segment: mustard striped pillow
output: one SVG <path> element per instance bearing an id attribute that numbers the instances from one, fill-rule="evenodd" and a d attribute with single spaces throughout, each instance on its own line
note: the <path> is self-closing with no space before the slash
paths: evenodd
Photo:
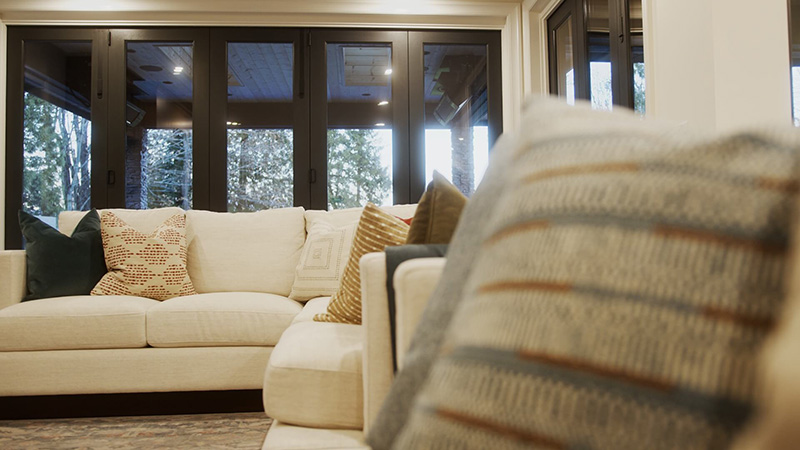
<path id="1" fill-rule="evenodd" d="M 383 211 L 372 203 L 368 203 L 364 208 L 357 227 L 348 262 L 343 274 L 338 290 L 333 296 L 325 314 L 318 314 L 314 316 L 314 321 L 356 324 L 361 324 L 361 288 L 359 262 L 362 256 L 371 252 L 381 252 L 388 246 L 402 245 L 405 241 L 408 232 L 409 226 L 396 217 Z"/>

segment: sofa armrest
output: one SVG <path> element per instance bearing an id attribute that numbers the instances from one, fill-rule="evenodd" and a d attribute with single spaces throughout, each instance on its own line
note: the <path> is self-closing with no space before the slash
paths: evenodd
<path id="1" fill-rule="evenodd" d="M 387 291 L 386 264 L 386 253 L 367 253 L 360 259 L 361 292 L 362 296 L 362 323 L 364 338 L 362 374 L 364 394 L 364 431 L 366 435 L 381 408 L 382 404 L 390 389 L 394 376 L 393 354 L 397 356 L 399 366 L 406 351 L 412 335 L 427 302 L 438 281 L 445 263 L 445 258 L 421 258 L 405 261 L 398 266 L 393 279 L 395 292 L 397 342 L 395 352 L 392 348 L 389 302 Z"/>
<path id="2" fill-rule="evenodd" d="M 26 293 L 26 262 L 24 250 L 0 250 L 0 309 L 21 302 Z"/>
<path id="3" fill-rule="evenodd" d="M 386 257 L 384 252 L 365 254 L 360 261 L 360 268 L 362 303 L 362 326 L 364 334 L 363 359 L 362 371 L 364 395 L 364 428 L 365 434 L 374 421 L 389 390 L 394 377 L 388 298 L 386 284 Z"/>
<path id="4" fill-rule="evenodd" d="M 444 257 L 422 258 L 405 261 L 399 265 L 394 275 L 394 283 L 396 302 L 396 333 L 397 339 L 396 354 L 398 369 L 403 368 L 404 358 L 410 344 L 412 336 L 430 297 L 437 285 L 446 261 Z"/>

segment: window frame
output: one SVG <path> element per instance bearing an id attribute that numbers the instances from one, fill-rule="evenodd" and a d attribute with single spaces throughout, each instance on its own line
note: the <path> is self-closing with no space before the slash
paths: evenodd
<path id="1" fill-rule="evenodd" d="M 209 184 L 210 196 L 208 209 L 216 211 L 228 211 L 228 195 L 227 112 L 228 108 L 227 87 L 227 56 L 229 43 L 293 43 L 293 131 L 293 170 L 294 174 L 293 193 L 293 205 L 308 207 L 310 203 L 310 187 L 307 181 L 310 167 L 309 110 L 308 51 L 303 51 L 307 32 L 303 29 L 275 28 L 212 28 L 210 32 L 210 61 L 224 61 L 226 64 L 213 64 L 210 68 L 210 109 L 209 144 L 211 149 L 225 149 L 225 151 L 210 151 Z"/>
<path id="2" fill-rule="evenodd" d="M 328 186 L 328 172 L 327 135 L 328 126 L 327 49 L 328 43 L 383 43 L 390 44 L 392 48 L 392 132 L 393 148 L 392 174 L 393 204 L 410 203 L 408 168 L 408 31 L 333 29 L 311 29 L 307 38 L 310 48 L 310 90 L 311 100 L 310 129 L 311 139 L 310 172 L 311 195 L 310 208 L 326 210 L 328 206 L 327 190 Z"/>
<path id="3" fill-rule="evenodd" d="M 109 174 L 107 182 L 108 187 L 107 206 L 124 208 L 126 204 L 125 162 L 126 152 L 127 59 L 126 43 L 130 41 L 137 42 L 180 42 L 193 41 L 192 68 L 192 106 L 192 209 L 209 209 L 209 162 L 208 115 L 209 79 L 208 75 L 209 59 L 207 30 L 186 28 L 147 28 L 125 29 L 110 29 L 109 40 L 109 79 L 110 85 L 108 107 L 108 148 L 123 151 L 109 151 L 107 156 Z"/>
<path id="4" fill-rule="evenodd" d="M 441 31 L 420 31 L 409 33 L 409 113 L 410 141 L 409 160 L 410 198 L 418 200 L 426 189 L 426 176 L 425 123 L 424 46 L 428 44 L 441 45 L 455 44 L 478 45 L 487 45 L 487 91 L 489 114 L 488 138 L 490 151 L 503 131 L 502 114 L 502 74 L 500 70 L 492 69 L 501 67 L 500 35 L 492 32 L 478 31 L 463 32 Z"/>
<path id="5" fill-rule="evenodd" d="M 108 33 L 108 29 L 96 29 L 61 27 L 31 28 L 23 27 L 9 27 L 7 37 L 8 53 L 7 62 L 6 133 L 5 208 L 5 248 L 10 249 L 22 248 L 23 240 L 18 220 L 18 211 L 22 209 L 22 203 L 24 168 L 24 62 L 26 41 L 90 41 L 92 45 L 92 56 L 91 119 L 92 125 L 91 148 L 91 206 L 100 208 L 108 206 L 106 185 L 107 163 L 107 130 L 108 78 L 105 63 L 105 45 Z"/>
<path id="6" fill-rule="evenodd" d="M 192 174 L 192 209 L 219 211 L 228 211 L 227 176 L 227 65 L 213 62 L 226 61 L 228 42 L 291 42 L 295 46 L 293 82 L 294 148 L 294 206 L 327 210 L 327 70 L 325 42 L 383 42 L 392 44 L 393 204 L 412 203 L 425 191 L 425 145 L 424 102 L 423 50 L 424 44 L 487 44 L 487 82 L 489 110 L 489 149 L 503 131 L 502 91 L 501 32 L 496 30 L 405 30 L 309 28 L 152 27 L 117 28 L 26 26 L 8 26 L 8 90 L 6 110 L 6 169 L 5 248 L 14 250 L 24 246 L 16 215 L 22 206 L 23 172 L 24 52 L 25 40 L 92 41 L 91 102 L 92 143 L 91 152 L 91 208 L 125 208 L 126 89 L 127 75 L 126 41 L 193 41 L 193 104 L 192 109 L 193 151 Z"/>
<path id="7" fill-rule="evenodd" d="M 589 56 L 587 14 L 589 0 L 563 0 L 546 19 L 548 34 L 548 76 L 549 92 L 554 95 L 558 95 L 556 31 L 560 25 L 570 17 L 573 17 L 572 39 L 574 44 L 573 61 L 575 76 L 575 99 L 591 100 L 591 83 L 589 69 Z M 631 48 L 632 43 L 630 29 L 630 0 L 608 0 L 609 10 L 609 45 L 611 65 L 612 100 L 613 106 L 622 106 L 634 109 L 634 93 Z"/>

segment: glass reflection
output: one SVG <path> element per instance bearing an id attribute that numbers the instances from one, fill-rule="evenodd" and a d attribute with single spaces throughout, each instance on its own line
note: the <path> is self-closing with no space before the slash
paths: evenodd
<path id="1" fill-rule="evenodd" d="M 426 44 L 424 48 L 425 144 L 426 181 L 430 182 L 434 170 L 438 171 L 451 181 L 465 196 L 470 196 L 480 182 L 487 166 L 489 149 L 488 132 L 487 47 L 482 45 L 442 44 Z"/>

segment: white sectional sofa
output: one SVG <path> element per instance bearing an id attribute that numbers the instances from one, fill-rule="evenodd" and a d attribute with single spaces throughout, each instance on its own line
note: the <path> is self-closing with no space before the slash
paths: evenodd
<path id="1" fill-rule="evenodd" d="M 265 411 L 276 421 L 266 439 L 265 448 L 319 448 L 363 446 L 363 430 L 375 416 L 393 378 L 384 254 L 375 252 L 362 258 L 363 326 L 314 322 L 313 315 L 325 311 L 330 297 L 318 297 L 303 303 L 288 298 L 310 221 L 324 218 L 335 227 L 358 221 L 360 209 L 326 212 L 290 208 L 253 213 L 186 212 L 188 250 L 187 267 L 198 294 L 160 302 L 144 298 L 119 296 L 80 296 L 21 301 L 25 293 L 25 251 L 0 251 L 0 396 L 159 392 L 264 389 Z M 410 268 L 422 263 L 424 270 L 415 272 L 424 280 L 404 281 L 408 273 L 398 269 L 398 335 L 404 344 L 421 310 L 419 304 L 400 303 L 408 291 L 426 299 L 434 285 L 442 264 L 443 259 L 407 261 Z M 114 213 L 141 232 L 148 232 L 181 209 L 168 208 L 144 211 L 118 210 Z M 84 213 L 67 211 L 59 216 L 60 231 L 70 234 Z M 399 217 L 412 217 L 416 205 L 399 205 L 388 209 Z"/>
<path id="2" fill-rule="evenodd" d="M 369 253 L 360 260 L 362 291 L 362 325 L 332 324 L 324 329 L 318 328 L 316 333 L 308 333 L 313 327 L 304 318 L 315 309 L 322 309 L 329 299 L 325 298 L 310 301 L 281 338 L 268 364 L 264 381 L 264 403 L 267 414 L 275 420 L 262 446 L 266 450 L 333 449 L 365 449 L 364 436 L 377 415 L 394 378 L 392 354 L 396 352 L 400 369 L 411 336 L 424 308 L 440 277 L 445 263 L 445 258 L 422 258 L 402 262 L 394 274 L 397 348 L 392 349 L 389 304 L 387 296 L 386 259 L 384 253 Z"/>
<path id="3" fill-rule="evenodd" d="M 281 334 L 302 309 L 302 304 L 287 298 L 305 237 L 304 210 L 300 207 L 246 214 L 235 214 L 187 211 L 187 267 L 198 294 L 161 302 L 145 298 L 124 296 L 78 296 L 50 298 L 21 302 L 25 292 L 25 251 L 0 251 L 0 396 L 260 389 L 266 363 Z M 178 207 L 142 211 L 114 210 L 120 217 L 139 231 L 150 232 L 172 215 L 184 213 Z M 69 235 L 84 213 L 64 212 L 59 217 L 59 230 Z"/>

